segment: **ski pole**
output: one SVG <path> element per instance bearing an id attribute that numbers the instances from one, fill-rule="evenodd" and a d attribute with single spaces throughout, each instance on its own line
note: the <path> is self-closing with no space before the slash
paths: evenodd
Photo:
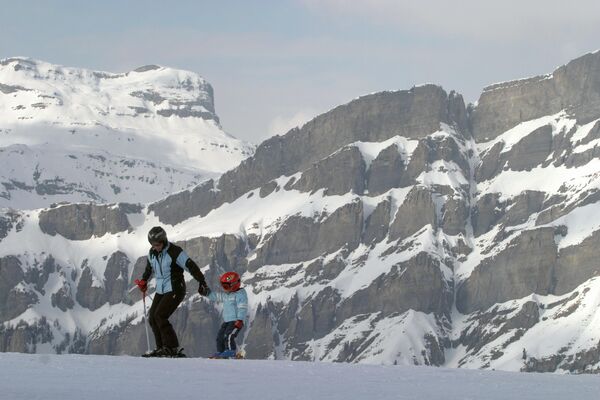
<path id="1" fill-rule="evenodd" d="M 146 308 L 146 304 L 145 300 L 146 294 L 147 293 L 143 292 L 143 299 L 144 317 L 144 321 L 145 329 L 147 344 L 148 352 L 152 351 L 151 350 L 150 347 L 150 343 L 148 325 Z"/>

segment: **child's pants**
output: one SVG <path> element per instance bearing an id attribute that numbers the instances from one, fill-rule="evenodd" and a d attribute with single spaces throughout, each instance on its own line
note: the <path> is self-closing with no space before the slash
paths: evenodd
<path id="1" fill-rule="evenodd" d="M 221 326 L 217 335 L 216 344 L 217 342 L 217 350 L 219 353 L 228 350 L 236 350 L 236 346 L 235 339 L 238 334 L 241 331 L 234 326 L 235 321 L 228 322 L 224 322 Z"/>

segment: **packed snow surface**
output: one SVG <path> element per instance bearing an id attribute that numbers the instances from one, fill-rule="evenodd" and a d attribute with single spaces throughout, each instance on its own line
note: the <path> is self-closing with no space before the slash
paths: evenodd
<path id="1" fill-rule="evenodd" d="M 22 399 L 101 400 L 114 399 L 197 399 L 238 398 L 248 400 L 287 399 L 329 399 L 333 400 L 362 399 L 428 399 L 460 400 L 467 399 L 538 399 L 549 400 L 570 398 L 579 400 L 597 399 L 600 382 L 597 376 L 584 376 L 545 374 L 527 374 L 493 371 L 481 371 L 409 366 L 384 366 L 278 361 L 183 359 L 147 359 L 123 356 L 55 355 L 39 355 L 8 353 L 0 353 L 0 391 L 2 398 L 15 400 Z"/>

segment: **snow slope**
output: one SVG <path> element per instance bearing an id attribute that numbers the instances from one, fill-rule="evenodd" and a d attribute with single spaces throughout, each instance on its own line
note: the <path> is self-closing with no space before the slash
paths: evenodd
<path id="1" fill-rule="evenodd" d="M 31 355 L 0 352 L 0 397 L 8 399 L 53 399 L 72 400 L 84 398 L 88 400 L 123 399 L 197 399 L 238 398 L 248 400 L 287 399 L 328 399 L 332 400 L 363 399 L 420 399 L 435 400 L 496 399 L 559 400 L 570 398 L 581 400 L 596 399 L 600 385 L 596 376 L 585 376 L 526 374 L 490 371 L 455 370 L 427 367 L 382 366 L 276 361 L 239 361 L 196 359 L 147 359 L 128 357 L 64 355 Z"/>

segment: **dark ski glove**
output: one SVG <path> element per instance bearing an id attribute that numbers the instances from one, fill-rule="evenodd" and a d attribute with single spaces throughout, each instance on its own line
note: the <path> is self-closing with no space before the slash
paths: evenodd
<path id="1" fill-rule="evenodd" d="M 207 283 L 200 283 L 198 290 L 198 293 L 202 296 L 208 296 L 211 292 L 210 288 L 205 284 Z"/>
<path id="2" fill-rule="evenodd" d="M 235 324 L 234 322 L 234 327 L 238 329 L 239 330 L 241 330 L 243 328 L 244 324 L 242 320 L 236 320 Z"/>
<path id="3" fill-rule="evenodd" d="M 145 293 L 147 290 L 147 283 L 145 280 L 141 279 L 142 280 L 136 279 L 134 282 L 138 287 L 142 293 Z"/>

